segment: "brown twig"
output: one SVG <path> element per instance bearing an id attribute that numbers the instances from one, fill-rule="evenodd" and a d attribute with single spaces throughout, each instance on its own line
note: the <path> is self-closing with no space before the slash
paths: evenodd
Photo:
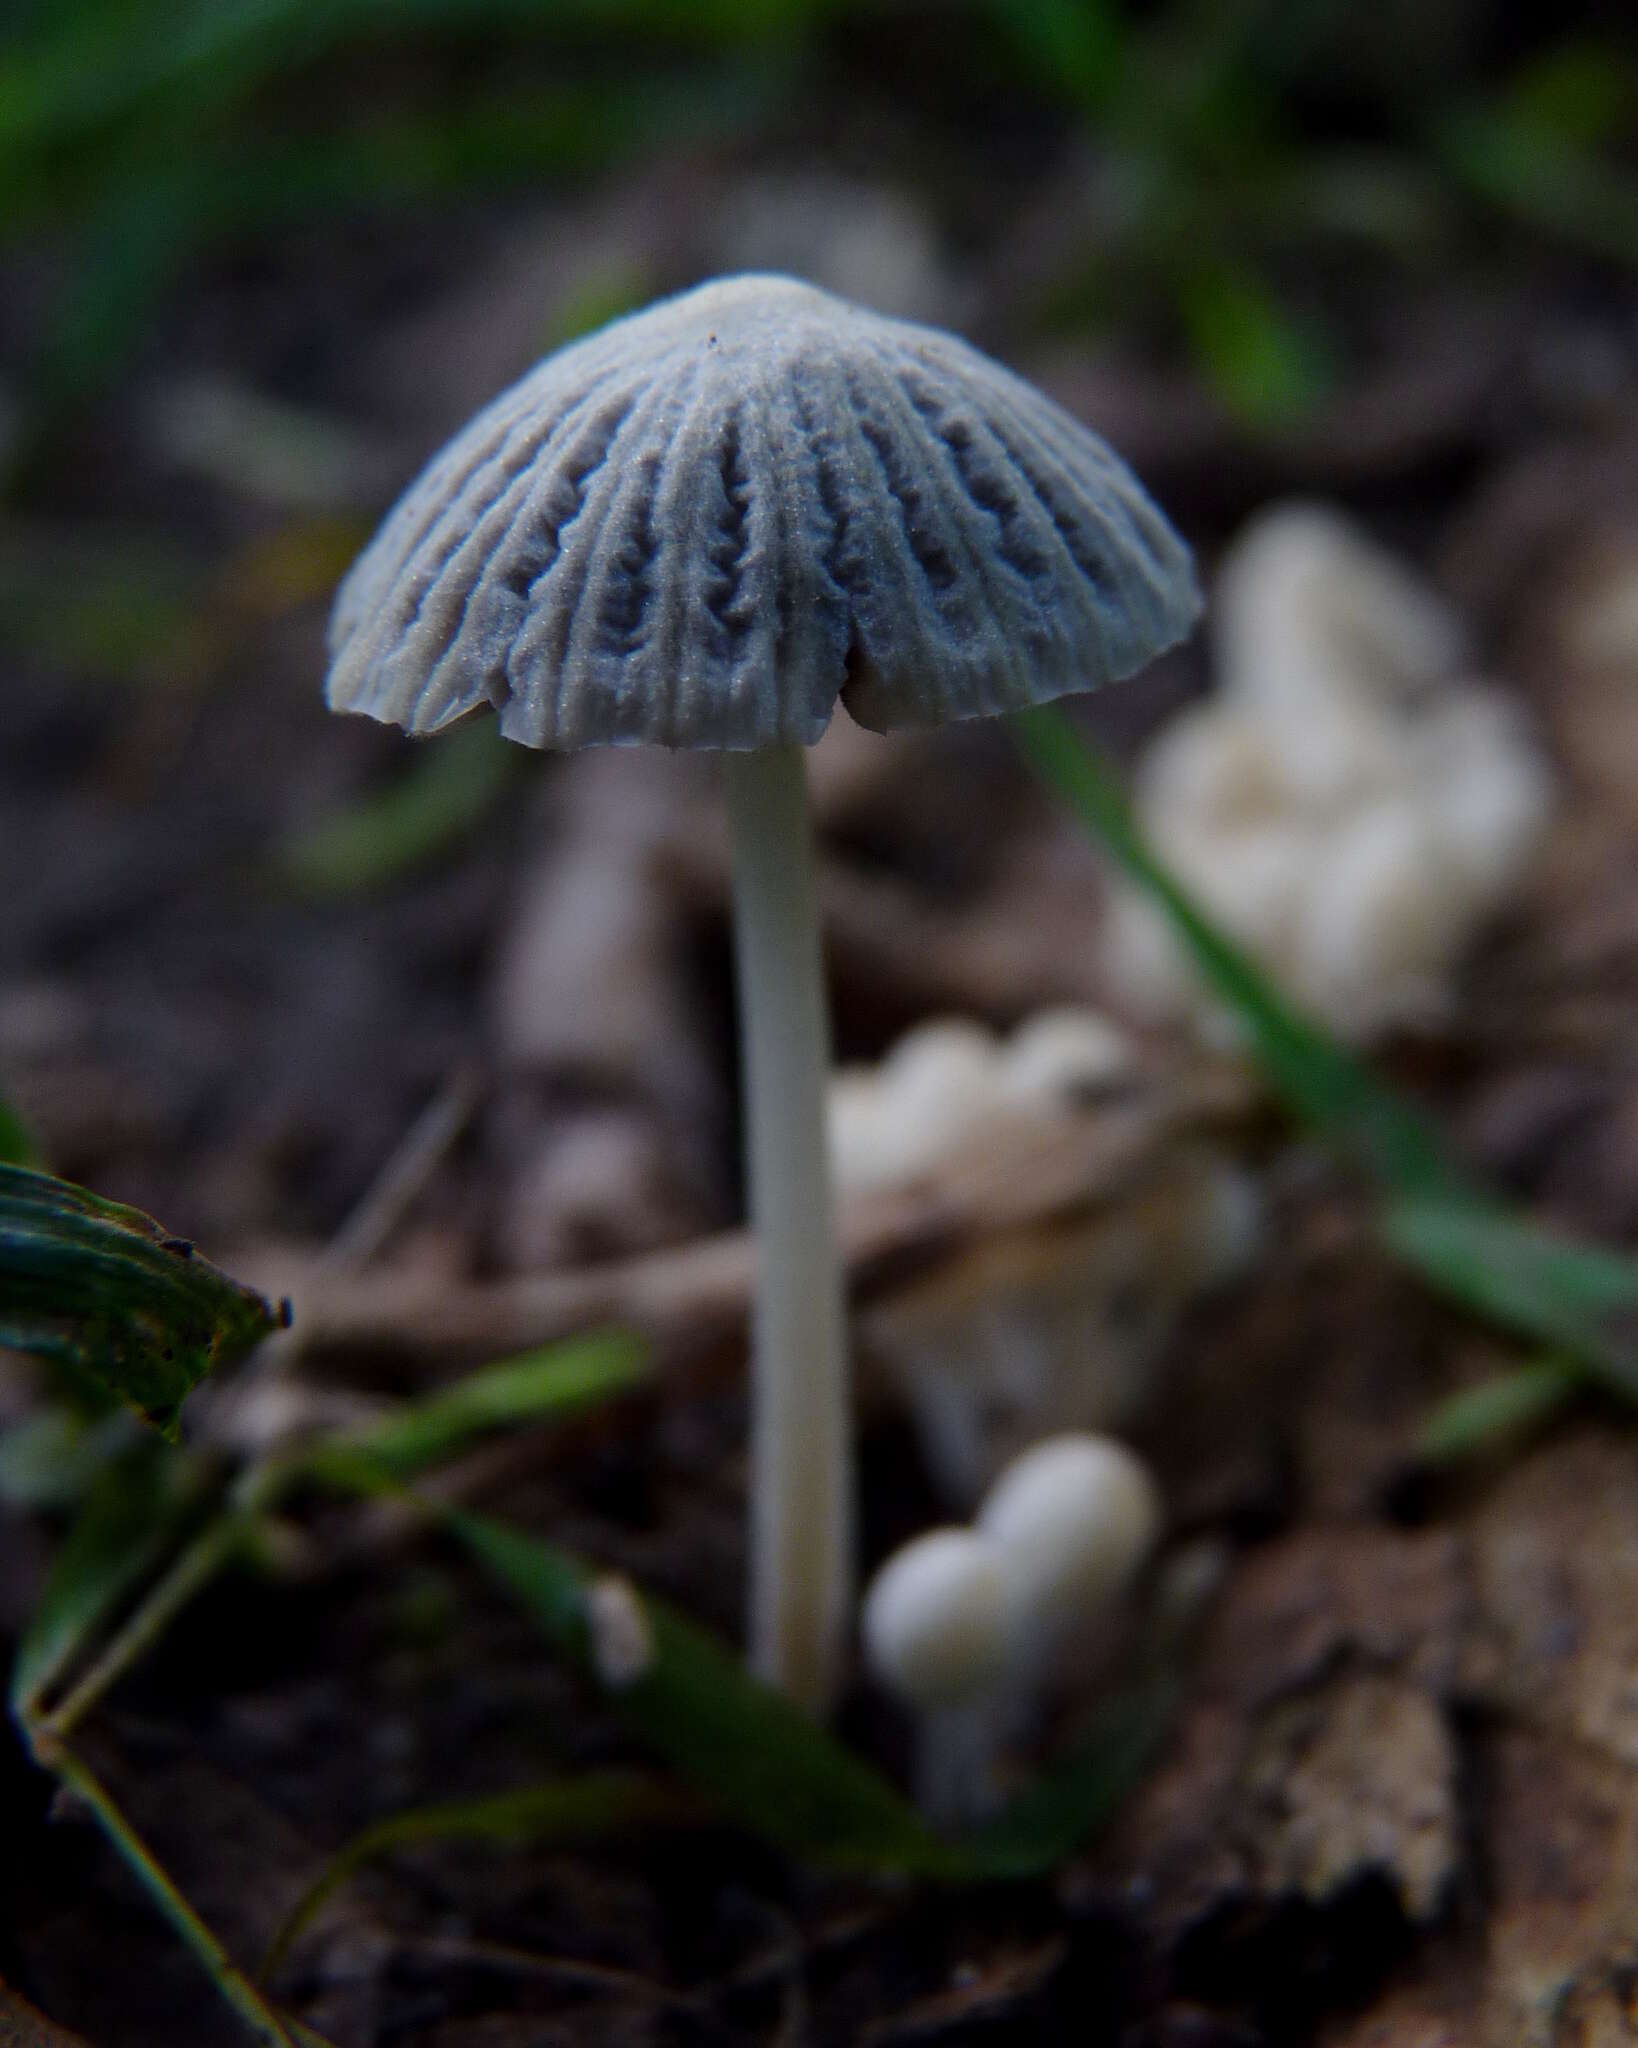
<path id="1" fill-rule="evenodd" d="M 376 1354 L 446 1369 L 507 1355 L 604 1323 L 642 1330 L 661 1348 L 703 1348 L 737 1333 L 748 1310 L 754 1273 L 754 1245 L 746 1232 L 732 1231 L 664 1251 L 580 1269 L 481 1283 L 453 1283 L 399 1266 L 346 1275 L 316 1269 L 296 1285 L 296 1345 L 304 1356 Z M 1245 1119 L 1254 1093 L 1238 1072 L 1217 1069 L 1179 1084 L 1175 1078 L 1049 1125 L 1025 1121 L 954 1159 L 929 1180 L 851 1200 L 843 1207 L 841 1234 L 851 1299 L 860 1306 L 956 1261 L 1002 1232 L 1037 1229 L 1087 1215 L 1121 1196 L 1159 1151 L 1180 1136 Z"/>

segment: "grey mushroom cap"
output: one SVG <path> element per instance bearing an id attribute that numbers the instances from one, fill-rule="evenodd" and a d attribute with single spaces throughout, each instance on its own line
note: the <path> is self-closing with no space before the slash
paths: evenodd
<path id="1" fill-rule="evenodd" d="M 1188 633 L 1201 607 L 1188 552 L 1124 465 L 1102 441 L 1034 388 L 950 334 L 867 312 L 792 278 L 750 275 L 720 279 L 626 318 L 546 359 L 463 430 L 409 487 L 343 583 L 332 619 L 328 703 L 425 734 L 487 703 L 509 739 L 542 749 L 630 743 L 737 749 L 818 739 L 840 699 L 858 722 L 883 731 L 1011 711 L 1130 674 Z"/>

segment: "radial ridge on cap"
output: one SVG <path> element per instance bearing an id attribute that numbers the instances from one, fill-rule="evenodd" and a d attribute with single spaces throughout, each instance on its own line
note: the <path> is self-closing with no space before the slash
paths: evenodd
<path id="1" fill-rule="evenodd" d="M 344 581 L 332 617 L 328 702 L 425 734 L 487 703 L 509 739 L 542 749 L 630 743 L 737 749 L 818 739 L 840 699 L 859 722 L 882 731 L 1009 711 L 1130 674 L 1188 633 L 1201 607 L 1187 549 L 1108 445 L 1030 385 L 949 333 L 873 314 L 788 277 L 727 277 L 658 303 L 550 356 L 480 413 L 409 486 Z"/>

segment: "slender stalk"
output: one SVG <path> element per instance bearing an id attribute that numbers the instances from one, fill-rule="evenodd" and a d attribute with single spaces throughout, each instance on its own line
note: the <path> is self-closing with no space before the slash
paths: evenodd
<path id="1" fill-rule="evenodd" d="M 82 1677 L 42 1723 L 54 1738 L 62 1741 L 117 1682 L 158 1642 L 179 1614 L 251 1538 L 253 1526 L 234 1514 L 212 1522 L 182 1551 Z"/>
<path id="2" fill-rule="evenodd" d="M 221 1942 L 203 1922 L 140 1838 L 109 1791 L 77 1753 L 48 1736 L 37 1743 L 37 1758 L 89 1806 L 107 1837 L 158 1907 L 208 1971 L 222 1995 L 266 2048 L 294 2048 L 295 2040 L 323 2041 L 308 2028 L 289 2029 L 276 2011 L 232 1961 Z"/>
<path id="3" fill-rule="evenodd" d="M 827 1704 L 837 1684 L 852 1578 L 852 1493 L 844 1313 L 824 1120 L 829 1051 L 803 748 L 784 746 L 725 756 L 725 782 L 733 832 L 734 896 L 748 1183 L 759 1261 L 752 1362 L 749 1633 L 752 1664 L 757 1673 L 816 1711 Z"/>
<path id="4" fill-rule="evenodd" d="M 89 1711 L 159 1641 L 174 1620 L 217 1575 L 255 1540 L 261 1517 L 304 1469 L 298 1460 L 266 1459 L 241 1473 L 222 1512 L 183 1549 L 123 1623 L 87 1671 L 49 1714 L 37 1716 L 38 1726 L 58 1742 L 64 1741 Z"/>

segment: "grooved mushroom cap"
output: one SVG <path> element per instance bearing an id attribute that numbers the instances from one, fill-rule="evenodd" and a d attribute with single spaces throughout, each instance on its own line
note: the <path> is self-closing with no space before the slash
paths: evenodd
<path id="1" fill-rule="evenodd" d="M 509 739 L 540 748 L 623 742 L 740 749 L 819 738 L 840 696 L 858 721 L 879 731 L 1013 710 L 1129 674 L 1188 633 L 1200 606 L 1187 551 L 1124 466 L 1099 439 L 1029 385 L 948 333 L 875 315 L 787 277 L 747 275 L 716 281 L 635 314 L 550 357 L 481 413 L 410 486 L 342 585 L 332 621 L 329 704 L 427 733 L 488 702 Z"/>

